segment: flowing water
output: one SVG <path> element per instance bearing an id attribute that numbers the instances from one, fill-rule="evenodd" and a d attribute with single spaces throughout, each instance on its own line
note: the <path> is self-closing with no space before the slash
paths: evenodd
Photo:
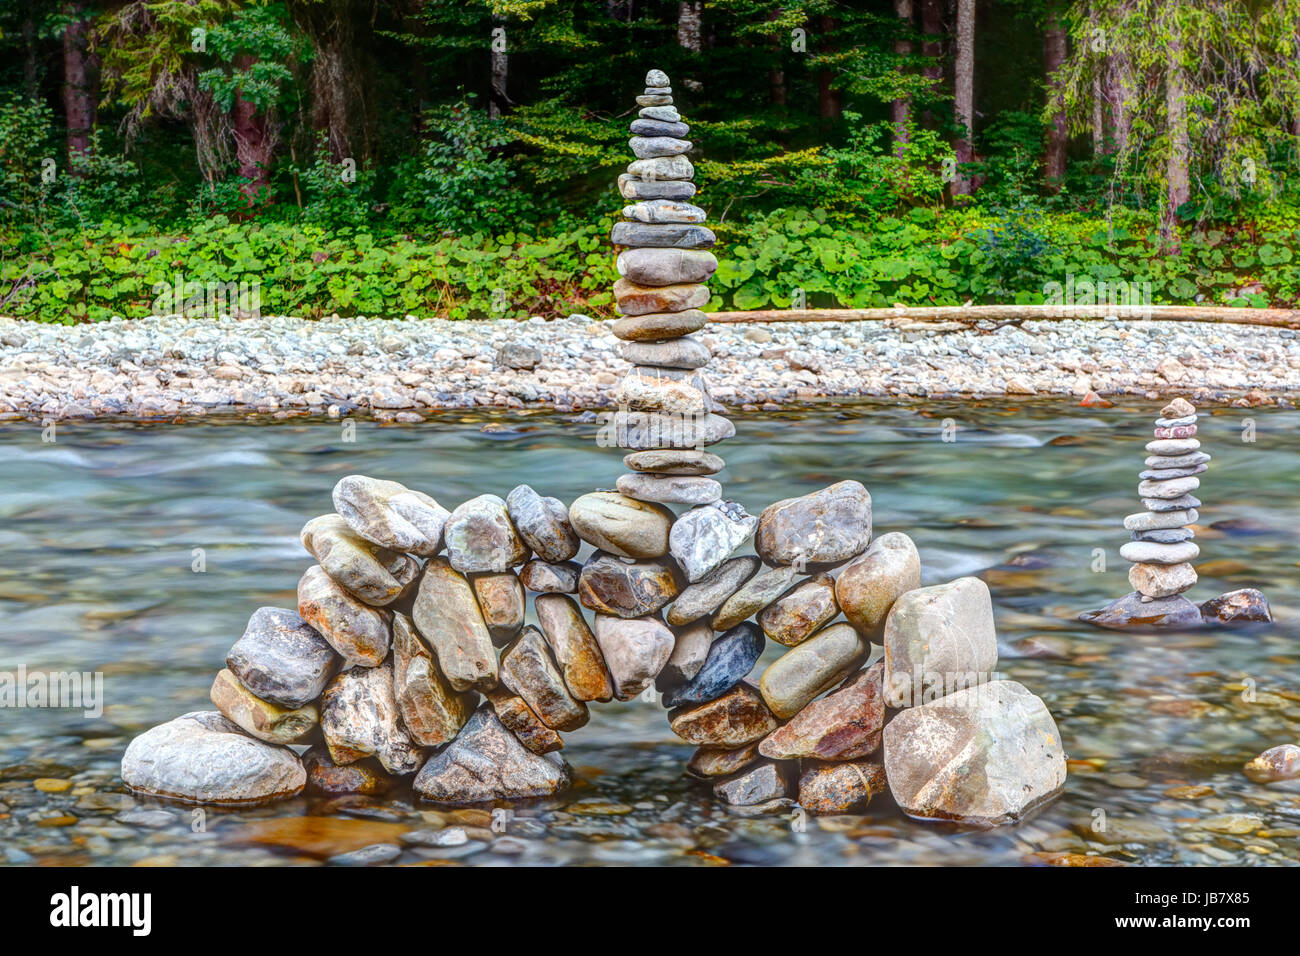
<path id="1" fill-rule="evenodd" d="M 1135 483 L 1158 402 L 1089 410 L 1061 402 L 840 404 L 740 417 L 737 438 L 725 443 L 727 495 L 751 509 L 846 478 L 860 479 L 873 493 L 876 531 L 905 530 L 921 549 L 927 584 L 976 573 L 992 586 L 1003 654 L 998 670 L 1044 697 L 1062 732 L 1070 771 L 1064 795 L 1021 824 L 984 833 L 910 821 L 883 795 L 862 815 L 821 819 L 736 815 L 681 772 L 691 749 L 671 735 L 662 709 L 642 700 L 593 706 L 591 723 L 565 738 L 577 785 L 564 797 L 520 809 L 507 828 L 513 839 L 491 841 L 475 815 L 439 816 L 401 791 L 386 798 L 304 798 L 247 810 L 194 812 L 124 796 L 116 768 L 127 742 L 145 728 L 208 704 L 209 683 L 253 608 L 295 605 L 296 579 L 311 562 L 296 540 L 303 522 L 330 508 L 330 489 L 343 474 L 362 473 L 399 480 L 448 504 L 524 482 L 566 501 L 616 479 L 619 456 L 595 442 L 596 425 L 569 416 L 447 417 L 409 428 L 358 422 L 351 442 L 339 422 L 60 425 L 52 444 L 32 425 L 0 426 L 0 671 L 103 673 L 103 714 L 48 708 L 0 709 L 0 859 L 15 863 L 307 863 L 411 829 L 466 822 L 471 840 L 460 847 L 404 851 L 401 863 L 443 857 L 470 864 L 525 862 L 872 864 L 1019 864 L 1065 851 L 1140 863 L 1280 864 L 1300 861 L 1300 787 L 1252 784 L 1239 768 L 1267 746 L 1300 741 L 1300 627 L 1297 621 L 1300 411 L 1223 409 L 1202 419 L 1200 437 L 1214 459 L 1203 478 L 1199 601 L 1235 587 L 1260 586 L 1272 600 L 1277 623 L 1232 631 L 1138 634 L 1097 631 L 1074 622 L 1075 615 L 1128 591 L 1120 518 L 1138 508 Z M 305 837 L 298 818 L 324 815 L 348 821 L 346 832 Z"/>

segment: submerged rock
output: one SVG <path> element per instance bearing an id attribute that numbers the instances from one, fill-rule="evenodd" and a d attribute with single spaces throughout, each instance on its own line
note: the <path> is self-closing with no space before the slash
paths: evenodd
<path id="1" fill-rule="evenodd" d="M 993 826 L 1013 822 L 1062 791 L 1066 776 L 1065 758 L 1056 724 L 1042 700 L 1014 681 L 996 680 L 929 703 L 899 711 L 884 728 L 884 765 L 895 801 L 906 814 L 923 819 L 942 819 L 982 826 Z"/>
<path id="2" fill-rule="evenodd" d="M 293 611 L 264 606 L 253 613 L 244 633 L 227 654 L 226 665 L 241 684 L 259 698 L 289 709 L 300 708 L 319 697 L 337 667 L 337 658 L 324 638 Z"/>
<path id="3" fill-rule="evenodd" d="M 1078 620 L 1105 628 L 1119 630 L 1157 628 L 1189 629 L 1203 626 L 1202 611 L 1189 600 L 1181 595 L 1144 601 L 1141 595 L 1135 591 L 1111 602 L 1101 609 L 1081 614 Z"/>
<path id="4" fill-rule="evenodd" d="M 338 674 L 326 689 L 322 703 L 321 726 L 331 758 L 337 764 L 345 765 L 369 756 L 375 756 L 389 773 L 400 775 L 412 773 L 418 768 L 423 755 L 401 723 L 395 693 L 392 667 L 387 663 L 375 668 L 353 668 Z"/>
<path id="5" fill-rule="evenodd" d="M 249 804 L 295 796 L 305 787 L 306 773 L 297 755 L 286 747 L 272 745 L 252 738 L 224 716 L 214 710 L 188 713 L 143 733 L 129 744 L 122 759 L 121 773 L 124 783 L 133 791 L 195 803 L 226 804 Z"/>
<path id="6" fill-rule="evenodd" d="M 767 563 L 775 565 L 797 565 L 802 569 L 811 564 L 832 564 L 850 559 L 866 549 L 871 541 L 872 523 L 871 498 L 866 488 L 859 481 L 840 481 L 828 487 L 801 497 L 786 499 L 768 506 L 760 517 L 755 540 L 756 551 Z"/>
<path id="7" fill-rule="evenodd" d="M 1300 779 L 1300 746 L 1288 744 L 1271 748 L 1265 751 L 1244 765 L 1243 772 L 1253 781 L 1259 783 L 1269 783 L 1289 780 Z"/>
<path id="8" fill-rule="evenodd" d="M 501 800 L 517 800 L 550 796 L 565 790 L 571 783 L 570 769 L 558 755 L 541 756 L 527 749 L 499 720 L 489 705 L 483 705 L 474 713 L 457 738 L 443 750 L 428 761 L 416 776 L 413 786 L 417 794 L 429 801 L 446 804 L 473 804 Z"/>
<path id="9" fill-rule="evenodd" d="M 887 775 L 883 764 L 878 757 L 874 758 L 837 762 L 805 761 L 798 782 L 798 804 L 813 815 L 831 815 L 861 811 L 868 806 L 873 796 L 887 789 Z"/>
<path id="10" fill-rule="evenodd" d="M 382 547 L 358 536 L 338 514 L 329 514 L 312 519 L 301 529 L 300 538 L 305 548 L 319 563 L 325 573 L 359 599 L 370 605 L 383 606 L 395 601 L 418 576 L 420 564 L 411 556 Z"/>
<path id="11" fill-rule="evenodd" d="M 697 749 L 686 765 L 687 772 L 695 776 L 704 778 L 730 775 L 751 764 L 760 757 L 757 743 L 750 743 L 738 748 L 727 748 L 704 746 Z"/>
<path id="12" fill-rule="evenodd" d="M 395 481 L 376 479 L 358 475 L 352 475 L 342 478 L 333 489 L 333 501 L 336 511 L 354 532 L 366 540 L 397 552 L 405 552 L 425 557 L 433 556 L 442 546 L 442 534 L 449 512 L 429 495 L 409 489 Z"/>
<path id="13" fill-rule="evenodd" d="M 329 756 L 328 749 L 322 745 L 315 745 L 302 755 L 302 761 L 307 773 L 307 792 L 331 795 L 341 794 L 382 795 L 389 790 L 394 780 L 375 759 L 367 759 L 341 766 L 334 763 Z"/>
<path id="14" fill-rule="evenodd" d="M 1251 587 L 1228 592 L 1201 604 L 1199 610 L 1204 622 L 1210 624 L 1234 624 L 1272 621 L 1271 608 L 1265 596 L 1258 590 Z"/>

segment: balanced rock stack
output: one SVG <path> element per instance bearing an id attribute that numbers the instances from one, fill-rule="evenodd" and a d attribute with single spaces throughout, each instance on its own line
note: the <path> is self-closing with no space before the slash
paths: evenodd
<path id="1" fill-rule="evenodd" d="M 630 472 L 617 480 L 617 490 L 640 501 L 676 504 L 704 504 L 721 498 L 721 485 L 709 476 L 721 470 L 724 461 L 703 449 L 734 434 L 734 426 L 718 413 L 702 370 L 710 358 L 710 350 L 692 334 L 704 327 L 709 292 L 705 283 L 717 268 L 713 232 L 703 225 L 706 211 L 690 202 L 695 194 L 687 125 L 674 107 L 668 76 L 657 69 L 647 72 L 645 94 L 637 98 L 640 116 L 631 123 L 629 144 L 636 158 L 618 180 L 625 220 L 615 225 L 610 238 L 621 250 L 615 263 L 620 277 L 613 289 L 621 319 L 614 323 L 613 333 L 622 340 L 621 355 L 634 366 L 621 382 L 616 395 L 616 443 L 630 452 L 623 461 Z"/>
<path id="2" fill-rule="evenodd" d="M 1139 475 L 1138 493 L 1146 510 L 1126 517 L 1123 522 L 1132 539 L 1120 548 L 1120 556 L 1131 563 L 1127 578 L 1134 591 L 1099 610 L 1083 614 L 1080 619 L 1104 627 L 1197 627 L 1206 622 L 1231 623 L 1270 619 L 1267 602 L 1254 588 L 1234 591 L 1199 606 L 1182 595 L 1197 583 L 1197 573 L 1191 562 L 1200 554 L 1194 539 L 1201 501 L 1194 494 L 1200 487 L 1200 474 L 1206 471 L 1212 456 L 1203 452 L 1197 437 L 1197 409 L 1180 396 L 1163 407 L 1155 423 L 1153 440 L 1146 444 L 1145 469 Z"/>

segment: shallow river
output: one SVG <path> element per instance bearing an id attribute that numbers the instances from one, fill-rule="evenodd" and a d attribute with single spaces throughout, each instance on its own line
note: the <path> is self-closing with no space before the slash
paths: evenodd
<path id="1" fill-rule="evenodd" d="M 564 798 L 519 810 L 506 841 L 474 838 L 459 848 L 405 851 L 400 862 L 446 859 L 491 866 L 515 862 L 1031 864 L 1059 851 L 1099 853 L 1128 862 L 1276 864 L 1300 862 L 1300 788 L 1255 785 L 1239 772 L 1243 762 L 1269 746 L 1300 741 L 1300 552 L 1300 411 L 1228 409 L 1202 419 L 1200 439 L 1214 458 L 1202 480 L 1199 601 L 1237 587 L 1260 586 L 1272 600 L 1277 623 L 1243 630 L 1147 635 L 1095 631 L 1073 621 L 1076 615 L 1128 590 L 1120 518 L 1137 509 L 1137 474 L 1158 402 L 1091 410 L 1063 403 L 999 403 L 846 404 L 738 418 L 738 437 L 725 444 L 727 494 L 756 514 L 766 504 L 850 476 L 873 493 L 876 531 L 905 530 L 921 549 L 927 585 L 968 573 L 983 576 L 993 589 L 1003 653 L 999 670 L 1042 696 L 1057 719 L 1071 765 L 1065 793 L 1026 822 L 987 833 L 909 821 L 884 795 L 862 816 L 807 820 L 736 816 L 681 771 L 692 749 L 672 736 L 660 707 L 640 701 L 594 705 L 590 724 L 565 738 L 578 783 Z M 0 426 L 0 671 L 99 671 L 105 676 L 102 717 L 61 709 L 0 709 L 0 860 L 78 863 L 310 862 L 365 843 L 391 842 L 398 829 L 481 822 L 473 815 L 439 816 L 400 793 L 387 799 L 298 800 L 242 811 L 132 813 L 161 805 L 122 796 L 116 766 L 135 733 L 190 710 L 207 709 L 210 682 L 253 608 L 295 605 L 296 580 L 310 562 L 296 538 L 304 521 L 330 508 L 330 488 L 343 474 L 362 473 L 399 480 L 450 505 L 485 491 L 503 495 L 521 480 L 567 501 L 596 487 L 610 487 L 620 470 L 617 453 L 595 444 L 595 426 L 567 416 L 533 415 L 507 419 L 452 416 L 413 428 L 358 423 L 351 442 L 339 422 L 60 425 L 53 444 L 33 425 Z M 278 830 L 259 820 L 328 814 L 349 822 L 306 841 L 294 820 Z"/>

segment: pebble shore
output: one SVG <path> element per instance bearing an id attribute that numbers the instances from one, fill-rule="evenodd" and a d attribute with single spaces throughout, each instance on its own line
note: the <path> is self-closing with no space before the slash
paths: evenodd
<path id="1" fill-rule="evenodd" d="M 0 318 L 0 420 L 185 417 L 225 412 L 281 414 L 370 414 L 381 420 L 417 421 L 436 409 L 549 406 L 565 411 L 609 406 L 614 386 L 632 367 L 619 356 L 612 323 L 576 315 L 552 321 L 462 321 L 407 319 L 265 317 L 243 320 L 203 320 L 169 316 L 70 327 Z M 858 396 L 938 397 L 956 395 L 993 396 L 1190 393 L 1199 404 L 1259 404 L 1293 400 L 1300 387 L 1300 334 L 1293 330 L 1197 323 L 1062 320 L 1024 323 L 987 332 L 905 322 L 714 324 L 696 334 L 713 352 L 708 371 L 713 397 L 728 406 L 743 407 Z"/>

